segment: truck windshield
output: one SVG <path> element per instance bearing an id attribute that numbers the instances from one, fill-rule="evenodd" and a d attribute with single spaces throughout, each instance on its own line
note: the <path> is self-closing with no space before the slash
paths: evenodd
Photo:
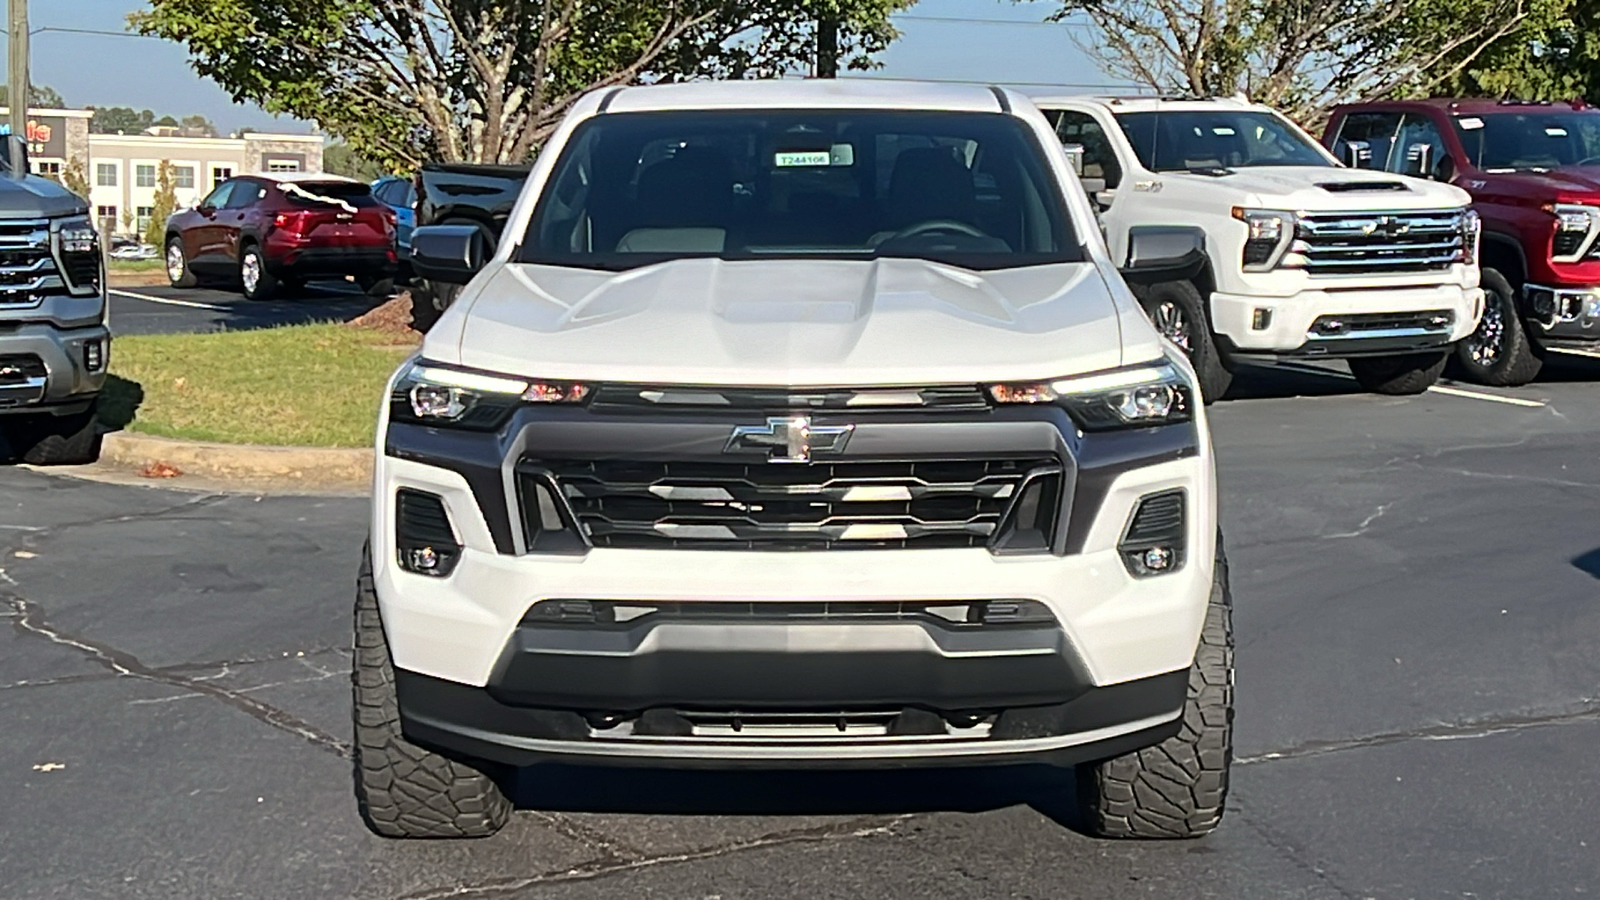
<path id="1" fill-rule="evenodd" d="M 1478 169 L 1490 172 L 1539 171 L 1569 166 L 1600 165 L 1600 111 L 1573 111 L 1562 112 L 1518 113 L 1506 112 L 1454 116 L 1454 124 L 1467 156 Z"/>
<path id="2" fill-rule="evenodd" d="M 1209 109 L 1124 113 L 1116 116 L 1142 164 L 1151 171 L 1160 172 L 1263 166 L 1300 166 L 1325 167 L 1334 165 L 1315 143 L 1280 117 L 1264 111 Z"/>
<path id="3" fill-rule="evenodd" d="M 905 257 L 935 260 L 976 270 L 1083 260 L 1059 187 L 1036 140 L 1021 121 L 1010 115 L 942 112 L 740 110 L 605 114 L 586 121 L 574 132 L 543 190 L 519 254 L 523 262 L 622 270 L 679 258 L 710 257 L 733 260 L 780 258 L 861 259 Z"/>

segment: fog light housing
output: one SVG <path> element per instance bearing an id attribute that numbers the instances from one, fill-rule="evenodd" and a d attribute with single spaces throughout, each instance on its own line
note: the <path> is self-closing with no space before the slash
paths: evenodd
<path id="1" fill-rule="evenodd" d="M 1146 495 L 1137 504 L 1118 548 L 1127 572 L 1138 579 L 1172 573 L 1182 568 L 1186 555 L 1186 495 L 1182 490 L 1175 490 Z"/>
<path id="2" fill-rule="evenodd" d="M 99 374 L 105 370 L 107 363 L 107 347 L 105 343 L 99 340 L 91 340 L 85 342 L 83 346 L 83 362 L 87 371 L 94 374 Z"/>
<path id="3" fill-rule="evenodd" d="M 1271 309 L 1263 308 L 1255 308 L 1253 311 L 1251 329 L 1258 331 L 1266 330 L 1271 327 L 1272 317 L 1273 314 Z"/>
<path id="4" fill-rule="evenodd" d="M 460 558 L 462 547 L 454 532 L 441 499 L 437 495 L 410 489 L 401 489 L 396 496 L 396 546 L 399 566 L 405 571 L 433 577 L 446 577 L 452 572 Z"/>

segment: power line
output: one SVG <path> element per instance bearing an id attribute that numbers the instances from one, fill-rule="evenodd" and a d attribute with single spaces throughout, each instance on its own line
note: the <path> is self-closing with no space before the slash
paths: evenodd
<path id="1" fill-rule="evenodd" d="M 141 34 L 132 32 L 52 26 L 42 26 L 29 30 L 30 36 L 45 33 L 63 33 L 93 35 L 125 37 L 160 40 L 159 36 Z M 0 28 L 0 34 L 10 34 L 5 30 Z"/>
<path id="2" fill-rule="evenodd" d="M 1097 30 L 1098 26 L 1091 22 L 1075 21 L 1042 21 L 1008 20 L 971 17 L 913 14 L 891 14 L 889 18 L 897 20 L 997 26 L 1027 27 L 1061 29 L 1082 29 Z"/>

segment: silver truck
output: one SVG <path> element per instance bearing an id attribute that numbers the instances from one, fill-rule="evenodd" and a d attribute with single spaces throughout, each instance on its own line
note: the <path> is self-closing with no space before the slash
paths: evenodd
<path id="1" fill-rule="evenodd" d="M 97 400 L 106 379 L 110 345 L 102 248 L 85 200 L 53 181 L 32 175 L 12 176 L 9 155 L 22 152 L 19 142 L 7 139 L 0 144 L 0 260 L 0 445 L 9 445 L 8 457 L 36 464 L 68 464 L 92 462 L 98 454 Z"/>

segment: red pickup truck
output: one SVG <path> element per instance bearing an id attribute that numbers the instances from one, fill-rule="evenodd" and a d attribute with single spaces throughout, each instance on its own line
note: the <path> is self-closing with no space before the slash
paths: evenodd
<path id="1" fill-rule="evenodd" d="M 1465 377 L 1490 385 L 1523 385 L 1538 375 L 1546 349 L 1600 349 L 1600 111 L 1584 104 L 1460 99 L 1352 103 L 1335 108 L 1324 135 L 1325 144 L 1349 165 L 1448 181 L 1470 192 L 1482 222 L 1482 282 L 1487 306 L 1477 331 L 1457 345 L 1457 362 Z"/>

